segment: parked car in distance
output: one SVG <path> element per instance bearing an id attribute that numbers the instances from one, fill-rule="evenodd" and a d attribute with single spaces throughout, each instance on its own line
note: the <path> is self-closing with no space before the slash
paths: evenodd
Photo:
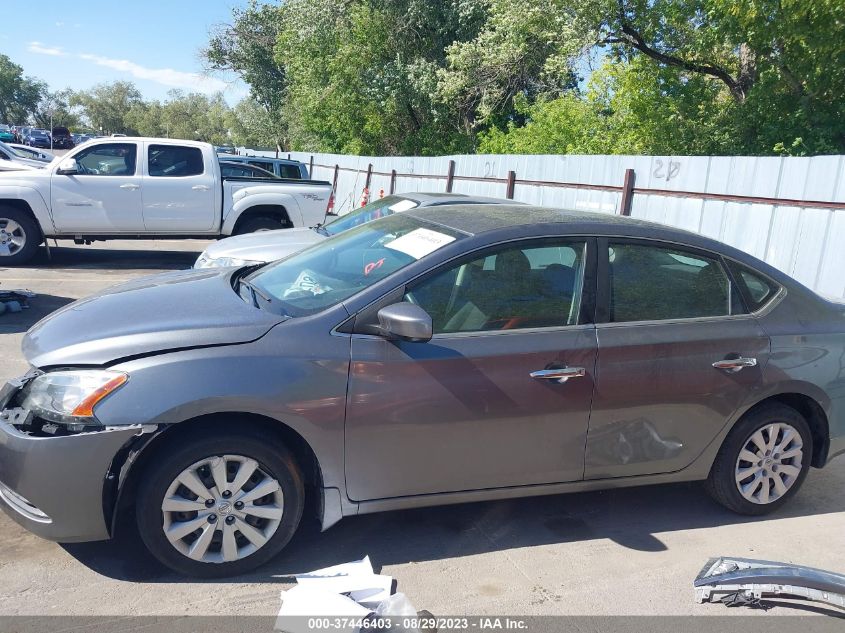
<path id="1" fill-rule="evenodd" d="M 72 149 L 75 145 L 74 141 L 70 132 L 67 127 L 54 127 L 51 132 L 52 140 L 52 147 L 55 149 Z"/>
<path id="2" fill-rule="evenodd" d="M 237 149 L 233 146 L 215 146 L 215 151 L 219 154 L 225 154 L 234 156 L 237 155 Z"/>
<path id="3" fill-rule="evenodd" d="M 311 227 L 282 231 L 269 231 L 224 239 L 212 244 L 202 252 L 195 263 L 193 268 L 252 265 L 281 259 L 310 245 L 347 230 L 382 217 L 416 208 L 454 204 L 519 204 L 509 200 L 451 193 L 423 193 L 415 192 L 381 198 L 325 224 L 321 223 Z"/>
<path id="4" fill-rule="evenodd" d="M 292 179 L 310 179 L 306 165 L 298 161 L 286 159 L 270 158 L 250 156 L 242 156 L 230 154 L 219 154 L 219 159 L 228 162 L 235 162 L 247 164 L 267 170 L 281 178 Z"/>
<path id="5" fill-rule="evenodd" d="M 0 391 L 0 504 L 12 519 L 36 534 L 58 541 L 108 539 L 123 513 L 133 513 L 144 544 L 162 563 L 183 574 L 208 577 L 242 574 L 276 555 L 294 535 L 306 506 L 315 509 L 324 529 L 346 516 L 403 508 L 704 479 L 715 501 L 740 514 L 760 515 L 780 508 L 797 492 L 811 467 L 820 468 L 845 450 L 845 397 L 841 359 L 845 353 L 845 304 L 825 300 L 780 271 L 728 245 L 674 228 L 606 214 L 501 205 L 462 205 L 417 208 L 369 222 L 265 267 L 172 272 L 136 280 L 66 306 L 33 326 L 21 346 L 32 370 Z"/>
<path id="6" fill-rule="evenodd" d="M 5 124 L 0 124 L 0 141 L 5 142 L 10 142 L 14 141 L 14 133 L 10 126 Z"/>
<path id="7" fill-rule="evenodd" d="M 271 179 L 279 180 L 279 177 L 272 173 L 260 168 L 247 164 L 240 163 L 221 160 L 220 164 L 223 177 L 240 178 Z"/>
<path id="8" fill-rule="evenodd" d="M 45 130 L 33 128 L 28 131 L 25 141 L 25 144 L 31 147 L 51 148 L 51 139 L 49 133 Z"/>
<path id="9" fill-rule="evenodd" d="M 72 239 L 79 243 L 110 239 L 143 239 L 173 237 L 206 239 L 267 229 L 306 227 L 324 220 L 332 184 L 324 181 L 232 178 L 222 176 L 219 162 L 211 144 L 184 140 L 124 137 L 99 139 L 79 146 L 40 170 L 0 174 L 0 224 L 12 222 L 18 227 L 13 248 L 0 251 L 0 267 L 21 264 L 32 258 L 41 242 L 50 237 Z"/>
<path id="10" fill-rule="evenodd" d="M 48 163 L 55 159 L 55 155 L 47 151 L 41 150 L 17 143 L 11 143 L 7 145 L 13 149 L 15 153 L 24 158 Z"/>
<path id="11" fill-rule="evenodd" d="M 20 154 L 13 146 L 0 142 L 0 169 L 5 170 L 22 170 L 39 169 L 44 167 L 46 163 L 28 158 Z"/>

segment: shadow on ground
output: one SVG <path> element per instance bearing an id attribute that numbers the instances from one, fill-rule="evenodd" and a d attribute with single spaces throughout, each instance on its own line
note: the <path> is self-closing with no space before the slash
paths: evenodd
<path id="1" fill-rule="evenodd" d="M 72 270 L 76 269 L 115 270 L 131 270 L 136 269 L 154 271 L 186 269 L 191 267 L 203 249 L 205 242 L 197 242 L 195 250 L 168 250 L 157 248 L 144 249 L 140 248 L 126 249 L 63 245 L 67 242 L 60 242 L 60 246 L 51 246 L 48 255 L 46 249 L 41 248 L 35 258 L 29 262 L 26 266 L 47 269 L 54 268 Z"/>
<path id="2" fill-rule="evenodd" d="M 437 507 L 350 517 L 322 534 L 313 519 L 305 521 L 292 541 L 281 554 L 255 572 L 232 579 L 208 582 L 290 582 L 293 574 L 370 556 L 375 567 L 476 555 L 489 552 L 568 542 L 607 539 L 632 550 L 654 552 L 667 550 L 660 533 L 766 521 L 767 517 L 755 518 L 739 516 L 710 501 L 698 483 L 667 485 Z M 184 579 L 162 568 L 144 549 L 129 519 L 112 542 L 64 545 L 67 552 L 96 572 L 116 579 L 151 582 L 184 582 Z M 834 473 L 810 473 L 825 480 L 808 486 L 784 508 L 770 516 L 774 519 L 845 511 L 845 497 L 836 493 L 845 470 L 840 468 Z M 725 543 L 725 551 L 712 553 L 731 555 L 731 543 Z"/>
<path id="3" fill-rule="evenodd" d="M 14 313 L 7 311 L 0 315 L 0 334 L 24 333 L 38 321 L 49 314 L 72 302 L 74 298 L 43 294 L 39 294 L 28 301 L 30 307 Z M 0 290 L 12 290 L 4 286 L 0 286 Z"/>

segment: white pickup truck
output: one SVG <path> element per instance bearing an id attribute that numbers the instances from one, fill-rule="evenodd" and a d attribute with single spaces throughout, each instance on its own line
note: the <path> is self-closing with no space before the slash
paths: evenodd
<path id="1" fill-rule="evenodd" d="M 87 142 L 40 170 L 0 172 L 0 267 L 27 262 L 46 238 L 72 239 L 78 243 L 109 239 L 211 238 L 282 228 L 312 226 L 324 220 L 332 185 L 323 181 L 223 177 L 214 147 L 208 143 L 156 138 L 106 138 Z"/>

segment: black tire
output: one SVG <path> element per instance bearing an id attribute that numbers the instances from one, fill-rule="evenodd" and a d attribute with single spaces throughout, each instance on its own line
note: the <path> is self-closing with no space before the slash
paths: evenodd
<path id="1" fill-rule="evenodd" d="M 15 222 L 21 229 L 15 233 L 19 238 L 22 233 L 25 242 L 9 255 L 3 255 L 6 249 L 0 250 L 0 267 L 7 265 L 22 265 L 33 258 L 43 240 L 39 225 L 29 213 L 12 207 L 0 206 L 0 230 L 7 228 L 7 221 Z M 7 246 L 0 243 L 0 247 Z M 4 238 L 0 237 L 0 242 Z"/>
<path id="2" fill-rule="evenodd" d="M 248 218 L 239 225 L 235 234 L 239 235 L 262 231 L 283 229 L 288 227 L 288 224 L 267 216 L 256 216 L 258 217 Z"/>
<path id="3" fill-rule="evenodd" d="M 164 565 L 183 575 L 202 578 L 215 578 L 239 575 L 258 567 L 277 555 L 291 539 L 299 524 L 304 506 L 304 485 L 300 470 L 293 456 L 283 445 L 249 433 L 219 432 L 209 434 L 207 428 L 195 433 L 180 434 L 172 439 L 176 444 L 166 448 L 149 463 L 142 474 L 136 502 L 136 520 L 141 537 L 148 550 Z M 255 460 L 262 471 L 279 482 L 284 501 L 282 518 L 276 530 L 265 544 L 252 553 L 232 562 L 205 562 L 194 560 L 177 550 L 164 534 L 164 513 L 161 506 L 169 487 L 182 472 L 200 460 L 217 455 L 238 455 Z"/>
<path id="4" fill-rule="evenodd" d="M 715 460 L 705 485 L 707 491 L 718 503 L 739 514 L 754 516 L 764 515 L 776 510 L 789 500 L 800 488 L 809 470 L 813 452 L 812 435 L 806 419 L 797 411 L 791 407 L 778 403 L 769 403 L 754 409 L 744 416 L 728 434 Z M 736 481 L 738 460 L 740 453 L 756 432 L 776 423 L 785 423 L 798 430 L 803 446 L 800 472 L 785 493 L 769 503 L 755 503 L 745 498 L 740 492 Z"/>

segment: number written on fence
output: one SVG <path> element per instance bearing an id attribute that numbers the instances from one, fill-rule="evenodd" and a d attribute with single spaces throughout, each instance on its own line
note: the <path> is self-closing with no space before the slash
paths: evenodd
<path id="1" fill-rule="evenodd" d="M 655 168 L 653 171 L 653 177 L 659 179 L 665 179 L 667 182 L 674 178 L 679 174 L 681 163 L 677 161 L 668 160 L 666 164 L 662 159 L 655 159 Z"/>
<path id="2" fill-rule="evenodd" d="M 496 161 L 485 161 L 485 167 L 484 178 L 496 178 Z"/>

